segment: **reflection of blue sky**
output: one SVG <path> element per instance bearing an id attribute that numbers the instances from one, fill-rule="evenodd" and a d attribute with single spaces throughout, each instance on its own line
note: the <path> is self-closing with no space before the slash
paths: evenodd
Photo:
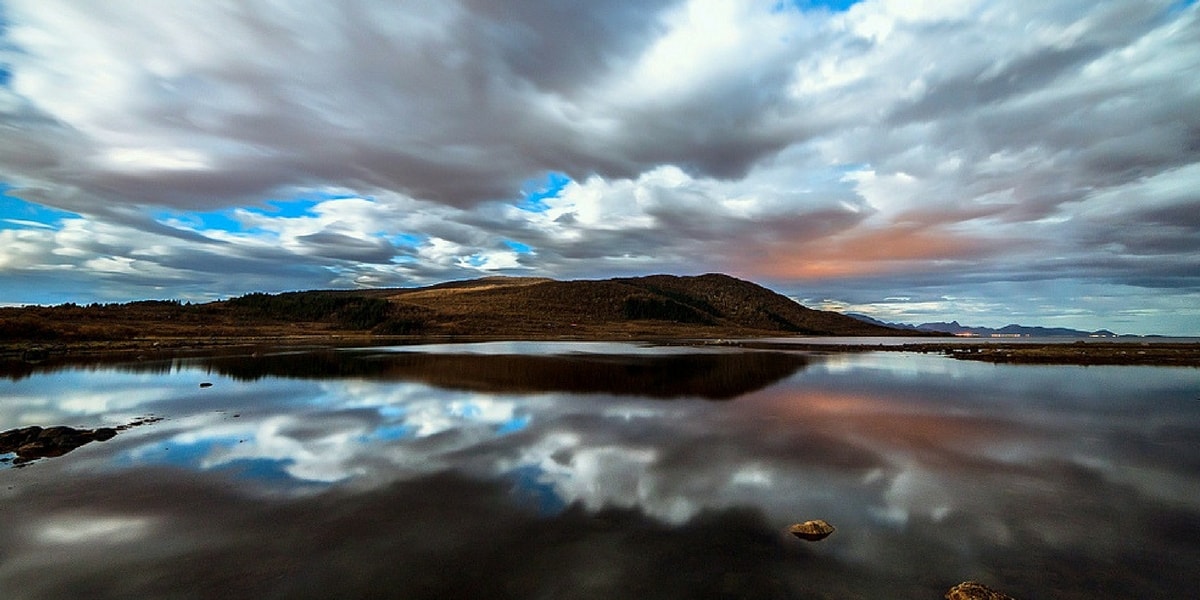
<path id="1" fill-rule="evenodd" d="M 500 424 L 496 430 L 498 434 L 503 435 L 522 431 L 528 427 L 532 420 L 532 415 L 515 416 Z"/>
<path id="2" fill-rule="evenodd" d="M 567 504 L 561 496 L 552 479 L 547 477 L 542 469 L 534 465 L 526 465 L 517 468 L 505 474 L 505 478 L 513 484 L 513 493 L 518 504 L 531 507 L 540 514 L 546 515 L 555 514 L 565 508 Z"/>
<path id="3" fill-rule="evenodd" d="M 129 464 L 150 462 L 190 468 L 196 468 L 200 466 L 207 456 L 212 455 L 214 448 L 231 446 L 238 443 L 238 438 L 234 436 L 213 436 L 205 438 L 186 441 L 177 439 L 172 440 L 166 444 L 140 447 L 121 457 Z"/>
<path id="4" fill-rule="evenodd" d="M 393 425 L 383 425 L 364 435 L 361 439 L 364 442 L 373 442 L 377 441 L 388 442 L 406 439 L 416 438 L 417 428 L 408 424 L 395 424 Z"/>
<path id="5" fill-rule="evenodd" d="M 516 399 L 443 391 L 417 384 L 350 380 L 307 381 L 266 379 L 248 382 L 225 379 L 186 369 L 163 374 L 69 371 L 25 380 L 13 394 L 14 403 L 4 404 L 5 428 L 36 424 L 70 424 L 90 426 L 128 421 L 148 413 L 169 414 L 169 420 L 153 425 L 154 436 L 135 429 L 146 441 L 128 448 L 113 460 L 117 468 L 149 463 L 224 472 L 268 486 L 287 483 L 330 484 L 352 478 L 386 481 L 387 466 L 371 472 L 363 463 L 379 464 L 379 458 L 403 468 L 398 473 L 420 473 L 453 466 L 438 456 L 523 431 L 534 420 L 531 413 L 518 411 Z M 435 452 L 410 450 L 403 446 L 431 437 L 442 439 Z M 199 380 L 213 381 L 215 386 L 202 390 L 196 387 Z"/>

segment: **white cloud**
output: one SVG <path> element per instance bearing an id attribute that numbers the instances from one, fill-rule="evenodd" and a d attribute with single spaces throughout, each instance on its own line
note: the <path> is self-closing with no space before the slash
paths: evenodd
<path id="1" fill-rule="evenodd" d="M 176 170 L 199 170 L 208 169 L 210 165 L 203 155 L 195 151 L 187 150 L 140 148 L 115 148 L 107 152 L 101 160 L 107 167 L 117 171 Z"/>
<path id="2" fill-rule="evenodd" d="M 844 28 L 857 36 L 881 44 L 887 42 L 897 28 L 910 27 L 915 24 L 961 21 L 971 16 L 976 10 L 980 2 L 975 0 L 958 0 L 950 2 L 935 0 L 878 0 L 857 3 L 835 20 L 833 27 Z"/>
<path id="3" fill-rule="evenodd" d="M 792 10 L 768 1 L 707 0 L 587 3 L 453 1 L 409 3 L 401 10 L 387 3 L 226 4 L 184 0 L 163 8 L 129 0 L 100 3 L 16 0 L 7 4 L 0 60 L 11 75 L 0 89 L 0 181 L 16 187 L 7 194 L 82 215 L 52 235 L 34 235 L 35 225 L 5 231 L 0 276 L 30 278 L 79 264 L 77 289 L 135 299 L 145 289 L 244 291 L 255 282 L 283 288 L 424 283 L 488 272 L 521 271 L 563 277 L 733 269 L 751 279 L 780 273 L 760 257 L 836 244 L 891 228 L 911 228 L 927 241 L 939 235 L 1014 240 L 1006 250 L 998 243 L 985 271 L 949 271 L 943 261 L 904 261 L 905 276 L 969 287 L 989 275 L 1009 282 L 1037 274 L 1143 286 L 1151 295 L 1194 286 L 1194 222 L 1176 218 L 1159 241 L 1150 232 L 1199 201 L 1185 193 L 1147 210 L 1164 178 L 1186 187 L 1197 148 L 1200 49 L 1193 32 L 1200 9 L 1163 0 L 1003 2 L 861 1 L 843 13 Z M 574 180 L 541 211 L 516 209 L 524 182 L 561 172 Z M 312 190 L 339 191 L 301 216 L 261 208 Z M 1101 210 L 1115 197 L 1129 197 L 1122 225 Z M 212 228 L 196 214 L 233 217 L 243 228 Z M 1163 265 L 1149 278 L 1135 258 L 1149 254 Z M 889 269 L 877 269 L 873 286 L 893 285 Z M 1036 261 L 1038 254 L 1061 259 L 1051 270 Z M 533 248 L 515 253 L 508 240 Z"/>

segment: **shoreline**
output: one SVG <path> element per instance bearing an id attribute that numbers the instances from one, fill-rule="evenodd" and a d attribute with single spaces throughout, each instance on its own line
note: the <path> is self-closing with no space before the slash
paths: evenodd
<path id="1" fill-rule="evenodd" d="M 118 340 L 102 340 L 44 343 L 25 341 L 0 341 L 0 362 L 35 364 L 43 362 L 86 362 L 90 360 L 147 360 L 292 349 L 310 349 L 504 341 L 602 341 L 641 342 L 702 347 L 717 345 L 759 350 L 798 351 L 815 353 L 906 352 L 943 355 L 949 358 L 1001 364 L 1153 366 L 1200 367 L 1200 342 L 1065 340 L 1006 342 L 923 341 L 894 344 L 853 343 L 854 337 L 846 337 L 846 343 L 826 342 L 806 342 L 804 337 L 784 340 L 777 338 L 706 339 L 680 336 L 649 336 L 639 339 L 616 335 L 526 336 L 386 336 L 364 334 L 340 333 L 269 336 L 152 337 Z"/>
<path id="2" fill-rule="evenodd" d="M 834 353 L 867 352 L 875 351 L 938 354 L 954 359 L 999 364 L 1101 366 L 1153 366 L 1200 367 L 1200 342 L 1139 342 L 1085 341 L 1072 339 L 1056 341 L 991 342 L 918 342 L 886 345 L 821 343 L 756 342 L 752 341 L 738 342 L 739 346 L 754 349 L 787 349 Z"/>

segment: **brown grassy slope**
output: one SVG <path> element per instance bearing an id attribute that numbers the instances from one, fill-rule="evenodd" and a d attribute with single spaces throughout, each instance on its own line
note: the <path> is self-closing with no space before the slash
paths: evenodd
<path id="1" fill-rule="evenodd" d="M 19 349 L 24 343 L 133 343 L 173 339 L 199 344 L 241 338 L 328 337 L 338 335 L 400 335 L 410 337 L 458 336 L 499 339 L 601 338 L 608 339 L 694 338 L 802 334 L 829 335 L 910 335 L 903 331 L 866 324 L 838 314 L 808 309 L 761 286 L 724 275 L 711 274 L 694 277 L 662 275 L 607 280 L 559 281 L 540 278 L 495 277 L 410 289 L 308 291 L 279 294 L 251 294 L 230 300 L 194 305 L 170 301 L 146 301 L 115 305 L 0 308 L 0 346 Z"/>
<path id="2" fill-rule="evenodd" d="M 897 330 L 869 325 L 839 314 L 808 309 L 783 296 L 752 283 L 724 275 L 712 274 L 690 277 L 662 275 L 604 280 L 562 281 L 517 278 L 479 280 L 412 290 L 393 290 L 387 297 L 397 305 L 417 307 L 436 313 L 434 329 L 449 332 L 487 332 L 508 331 L 528 333 L 570 331 L 589 334 L 614 333 L 659 333 L 703 335 L 707 333 L 854 335 L 897 335 Z"/>
<path id="3" fill-rule="evenodd" d="M 866 326 L 861 321 L 836 313 L 807 308 L 784 296 L 756 284 L 721 274 L 708 274 L 695 277 L 680 277 L 669 275 L 656 275 L 629 280 L 622 280 L 660 293 L 684 295 L 698 304 L 703 303 L 718 311 L 727 321 L 751 328 L 817 335 L 897 335 L 896 331 L 890 328 Z"/>

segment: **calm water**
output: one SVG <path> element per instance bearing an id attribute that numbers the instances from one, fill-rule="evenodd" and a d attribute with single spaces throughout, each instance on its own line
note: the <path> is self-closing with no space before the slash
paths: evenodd
<path id="1" fill-rule="evenodd" d="M 940 598 L 952 584 L 975 578 L 1020 598 L 1193 598 L 1200 579 L 1200 368 L 996 366 L 900 352 L 826 356 L 596 344 L 521 343 L 328 351 L 25 370 L 0 379 L 0 431 L 30 425 L 115 426 L 154 414 L 164 419 L 20 468 L 0 463 L 0 597 L 10 600 L 52 598 Z M 838 528 L 828 540 L 808 544 L 786 535 L 788 523 L 823 517 Z"/>

